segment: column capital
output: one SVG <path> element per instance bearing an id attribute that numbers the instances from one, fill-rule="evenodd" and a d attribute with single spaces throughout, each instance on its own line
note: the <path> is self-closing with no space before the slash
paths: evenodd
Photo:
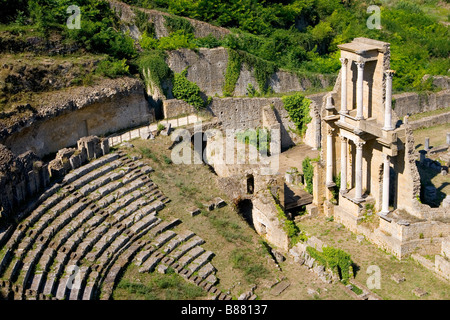
<path id="1" fill-rule="evenodd" d="M 391 157 L 392 156 L 390 156 L 385 153 L 383 153 L 383 159 L 387 161 L 390 161 Z"/>
<path id="2" fill-rule="evenodd" d="M 363 69 L 365 64 L 365 62 L 363 61 L 359 61 L 355 62 L 355 63 L 359 69 Z"/>
<path id="3" fill-rule="evenodd" d="M 340 61 L 342 65 L 347 65 L 348 61 L 348 59 L 346 58 L 339 58 Z"/>
<path id="4" fill-rule="evenodd" d="M 355 143 L 357 149 L 362 149 L 364 144 L 366 143 L 363 141 L 358 141 L 356 142 Z"/>
<path id="5" fill-rule="evenodd" d="M 346 137 L 341 134 L 339 134 L 339 139 L 340 137 L 341 142 L 344 142 L 348 139 Z"/>
<path id="6" fill-rule="evenodd" d="M 328 127 L 327 130 L 327 135 L 331 136 L 335 130 L 334 128 L 330 127 Z"/>
<path id="7" fill-rule="evenodd" d="M 395 73 L 395 71 L 393 70 L 387 70 L 384 72 L 387 78 L 392 78 Z"/>

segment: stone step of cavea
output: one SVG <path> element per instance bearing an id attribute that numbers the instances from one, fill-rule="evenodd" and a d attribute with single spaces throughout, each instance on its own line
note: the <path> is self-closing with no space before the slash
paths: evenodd
<path id="1" fill-rule="evenodd" d="M 75 181 L 88 174 L 88 173 L 116 160 L 118 160 L 120 156 L 116 153 L 110 153 L 98 159 L 92 161 L 68 173 L 63 179 L 63 184 L 70 184 Z"/>
<path id="2" fill-rule="evenodd" d="M 214 253 L 210 251 L 207 251 L 203 253 L 189 264 L 187 267 L 187 269 L 193 273 L 197 272 L 197 271 L 205 265 L 214 257 Z"/>
<path id="3" fill-rule="evenodd" d="M 120 273 L 130 262 L 135 255 L 144 247 L 150 244 L 151 240 L 150 239 L 144 240 L 138 240 L 148 233 L 151 229 L 155 228 L 153 224 L 144 230 L 139 234 L 134 237 L 127 248 L 122 248 L 120 252 L 117 254 L 116 259 L 112 261 L 105 274 L 104 279 L 102 283 L 101 295 L 101 299 L 108 299 L 112 295 L 112 291 L 117 278 Z M 159 223 L 161 220 L 158 220 Z"/>
<path id="4" fill-rule="evenodd" d="M 200 278 L 205 279 L 210 275 L 216 271 L 215 267 L 209 262 L 208 263 L 199 269 L 197 273 Z"/>
<path id="5" fill-rule="evenodd" d="M 128 184 L 123 184 L 123 180 L 122 182 L 122 186 L 114 190 L 111 190 L 110 194 L 106 195 L 106 194 L 101 197 L 97 202 L 97 205 L 102 208 L 105 208 L 113 203 L 118 199 L 146 185 L 143 181 L 139 181 L 139 182 L 132 185 L 131 184 L 132 180 L 127 183 Z"/>
<path id="6" fill-rule="evenodd" d="M 184 268 L 195 259 L 203 253 L 206 251 L 202 248 L 203 247 L 197 246 L 187 252 L 180 258 L 177 261 L 179 265 L 183 268 Z"/>
<path id="7" fill-rule="evenodd" d="M 77 277 L 75 277 L 75 281 L 73 283 L 71 288 L 69 288 L 70 293 L 67 294 L 69 300 L 79 300 L 81 294 L 84 290 L 84 285 L 85 285 L 83 276 L 82 275 L 86 274 L 90 271 L 90 267 L 82 266 L 79 271 L 81 276 Z"/>
<path id="8" fill-rule="evenodd" d="M 82 295 L 82 300 L 91 300 L 94 298 L 95 288 L 95 281 L 98 277 L 99 276 L 98 272 L 95 271 L 90 274 L 89 279 L 84 289 L 84 291 Z"/>
<path id="9" fill-rule="evenodd" d="M 72 207 L 64 213 L 63 218 L 59 221 L 56 219 L 51 225 L 47 227 L 47 232 L 44 231 L 37 239 L 38 243 L 34 245 L 37 247 L 26 255 L 25 250 L 21 255 L 24 259 L 25 264 L 24 267 L 24 271 L 26 274 L 23 285 L 26 286 L 29 275 L 29 271 L 32 270 L 36 261 L 47 246 L 50 241 L 51 237 L 54 233 L 59 231 L 72 219 L 81 211 L 87 207 L 87 203 L 79 202 Z M 60 222 L 56 225 L 54 224 Z"/>
<path id="10" fill-rule="evenodd" d="M 120 171 L 118 172 L 112 171 L 116 167 L 112 167 L 109 172 L 106 172 L 102 174 L 95 172 L 98 177 L 85 184 L 79 189 L 76 191 L 85 197 L 89 194 L 93 193 L 95 191 L 99 192 L 99 190 L 105 191 L 101 188 L 113 181 L 116 181 L 120 179 L 125 176 L 126 172 L 124 171 Z M 110 192 L 105 192 L 106 194 Z"/>
<path id="11" fill-rule="evenodd" d="M 165 254 L 160 251 L 156 251 L 145 261 L 139 269 L 140 274 L 141 273 L 146 272 L 152 272 L 160 261 L 164 258 Z"/>
<path id="12" fill-rule="evenodd" d="M 167 254 L 171 252 L 181 244 L 187 241 L 196 235 L 195 234 L 195 233 L 189 230 L 184 230 L 177 234 L 177 236 L 172 239 L 166 244 L 161 248 L 161 251 Z"/>
<path id="13" fill-rule="evenodd" d="M 88 207 L 84 209 L 77 217 L 77 219 L 73 219 L 66 227 L 61 230 L 52 238 L 49 246 L 53 247 L 57 250 L 65 245 L 71 237 L 83 227 L 87 221 L 88 221 L 94 216 L 95 212 L 95 204 Z M 78 240 L 82 233 L 78 233 Z"/>
<path id="14" fill-rule="evenodd" d="M 197 246 L 204 244 L 205 242 L 203 239 L 196 235 L 192 238 L 192 239 L 182 245 L 170 253 L 171 254 L 167 255 L 175 260 L 177 260 L 182 256 L 188 251 L 194 247 Z"/>
<path id="15" fill-rule="evenodd" d="M 41 273 L 37 274 L 37 273 L 34 274 L 30 288 L 31 289 L 37 292 L 40 292 L 42 283 L 42 279 L 45 277 L 44 273 L 47 272 L 50 267 L 52 261 L 56 254 L 56 251 L 52 248 L 47 248 L 42 255 L 38 263 L 41 267 L 42 268 Z"/>
<path id="16" fill-rule="evenodd" d="M 167 230 L 158 235 L 151 243 L 151 244 L 155 249 L 155 250 L 159 249 L 165 244 L 176 236 L 176 233 L 170 230 Z"/>
<path id="17" fill-rule="evenodd" d="M 121 163 L 120 161 L 116 161 L 111 163 L 90 172 L 71 183 L 70 188 L 72 194 L 75 190 L 79 192 L 84 195 L 88 192 L 85 191 L 90 188 L 88 186 L 96 184 L 100 187 L 101 182 L 110 174 L 114 173 L 114 170 L 120 167 Z"/>

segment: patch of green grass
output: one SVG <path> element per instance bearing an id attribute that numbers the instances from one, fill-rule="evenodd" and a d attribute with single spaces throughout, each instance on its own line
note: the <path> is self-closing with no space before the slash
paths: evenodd
<path id="1" fill-rule="evenodd" d="M 244 274 L 246 280 L 250 283 L 252 283 L 261 278 L 263 278 L 268 271 L 263 264 L 258 262 L 254 259 L 252 259 L 252 253 L 250 249 L 245 249 L 237 248 L 232 251 L 230 257 L 233 268 L 241 270 Z"/>
<path id="2" fill-rule="evenodd" d="M 448 112 L 450 111 L 450 107 L 446 107 L 448 108 L 439 109 L 431 111 L 424 112 L 417 114 L 411 115 L 409 118 L 410 121 L 413 121 L 421 119 L 425 117 L 433 116 Z"/>
<path id="3" fill-rule="evenodd" d="M 150 149 L 146 148 L 139 148 L 140 151 L 143 157 L 146 158 L 152 159 L 155 163 L 160 163 L 160 161 L 156 155 Z"/>
<path id="4" fill-rule="evenodd" d="M 352 289 L 351 289 L 355 294 L 360 295 L 363 293 L 363 290 L 356 286 L 357 285 L 352 284 Z"/>
<path id="5" fill-rule="evenodd" d="M 165 155 L 163 155 L 163 160 L 165 164 L 169 165 L 173 163 L 171 159 L 167 156 Z"/>
<path id="6" fill-rule="evenodd" d="M 116 298 L 120 297 L 119 300 L 123 297 L 123 298 L 139 300 L 191 300 L 199 298 L 205 295 L 205 292 L 199 287 L 187 282 L 181 277 L 169 269 L 167 274 L 162 274 L 154 273 L 148 283 L 139 283 L 130 281 L 126 279 L 122 279 L 119 283 L 117 287 L 118 294 Z"/>

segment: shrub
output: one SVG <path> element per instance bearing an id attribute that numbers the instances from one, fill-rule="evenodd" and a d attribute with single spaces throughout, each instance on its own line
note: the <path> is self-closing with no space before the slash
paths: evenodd
<path id="1" fill-rule="evenodd" d="M 165 129 L 165 126 L 163 124 L 159 123 L 157 125 L 157 131 L 160 132 Z"/>
<path id="2" fill-rule="evenodd" d="M 197 48 L 193 34 L 187 34 L 179 30 L 180 31 L 172 32 L 170 36 L 166 37 L 164 37 L 159 40 L 158 47 L 161 50 L 175 50 L 180 48 L 184 48 L 193 49 Z"/>
<path id="3" fill-rule="evenodd" d="M 291 120 L 295 125 L 296 127 L 295 131 L 302 136 L 305 134 L 307 128 L 307 124 L 311 122 L 312 118 L 309 114 L 310 110 L 309 105 L 310 107 L 311 100 L 307 99 L 301 93 L 297 93 L 289 96 L 284 96 L 282 99 L 285 108 L 288 113 Z"/>
<path id="4" fill-rule="evenodd" d="M 275 206 L 277 210 L 277 216 L 279 220 L 279 221 L 283 223 L 283 229 L 286 233 L 290 241 L 290 246 L 293 246 L 300 241 L 304 242 L 307 240 L 307 236 L 303 233 L 301 231 L 295 223 L 294 221 L 288 219 L 280 205 L 278 204 L 276 199 L 274 198 L 275 202 Z"/>
<path id="5" fill-rule="evenodd" d="M 149 15 L 145 12 L 141 10 L 137 9 L 132 9 L 135 14 L 135 24 L 141 33 L 145 33 L 150 36 L 153 37 L 155 36 L 155 30 L 154 23 L 150 21 L 150 19 Z"/>
<path id="6" fill-rule="evenodd" d="M 165 16 L 165 20 L 164 24 L 170 34 L 172 33 L 179 32 L 182 34 L 194 34 L 194 29 L 190 22 L 186 19 L 182 17 L 174 16 Z"/>
<path id="7" fill-rule="evenodd" d="M 197 47 L 204 48 L 215 48 L 221 46 L 221 41 L 216 38 L 211 34 L 210 34 L 207 36 L 202 38 L 198 38 L 194 41 Z"/>
<path id="8" fill-rule="evenodd" d="M 99 63 L 97 67 L 96 72 L 97 73 L 110 78 L 115 78 L 129 74 L 129 67 L 126 62 L 126 59 L 119 60 L 111 59 L 106 59 L 108 60 L 103 60 Z"/>
<path id="9" fill-rule="evenodd" d="M 238 141 L 244 143 L 249 144 L 255 147 L 259 151 L 264 154 L 269 153 L 270 147 L 270 139 L 271 141 L 270 132 L 265 128 L 258 128 L 255 130 L 250 130 L 250 129 L 243 131 L 239 131 L 235 134 Z"/>
<path id="10" fill-rule="evenodd" d="M 197 84 L 190 81 L 186 78 L 187 74 L 187 68 L 180 73 L 175 73 L 174 77 L 173 90 L 173 94 L 176 99 L 182 100 L 193 106 L 198 110 L 204 107 L 205 103 L 200 95 L 200 89 Z"/>
<path id="11" fill-rule="evenodd" d="M 346 283 L 353 274 L 353 270 L 352 268 L 353 262 L 349 254 L 342 250 L 327 246 L 322 248 L 323 253 L 314 248 L 308 246 L 307 249 L 308 254 L 322 265 L 327 268 L 337 271 L 339 275 L 341 280 Z"/>
<path id="12" fill-rule="evenodd" d="M 159 41 L 152 36 L 144 32 L 143 34 L 142 32 L 140 39 L 139 38 L 139 43 L 142 48 L 146 50 L 150 50 L 157 49 L 159 44 Z"/>
<path id="13" fill-rule="evenodd" d="M 313 183 L 314 169 L 311 163 L 311 159 L 308 157 L 307 157 L 303 160 L 302 164 L 302 168 L 304 176 L 306 187 L 306 191 L 311 194 L 313 193 Z"/>
<path id="14" fill-rule="evenodd" d="M 147 85 L 152 84 L 156 86 L 161 90 L 162 81 L 167 78 L 172 78 L 172 73 L 165 60 L 165 55 L 162 51 L 156 50 L 146 51 L 138 60 L 139 69 L 142 75 L 145 80 Z"/>
<path id="15" fill-rule="evenodd" d="M 223 91 L 224 96 L 232 96 L 234 92 L 236 85 L 240 75 L 241 70 L 242 60 L 239 54 L 234 50 L 227 48 L 228 56 L 228 62 L 225 77 L 225 82 L 224 86 Z"/>

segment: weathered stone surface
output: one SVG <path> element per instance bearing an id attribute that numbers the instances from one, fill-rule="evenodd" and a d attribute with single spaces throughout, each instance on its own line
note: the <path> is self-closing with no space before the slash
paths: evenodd
<path id="1" fill-rule="evenodd" d="M 276 263 L 280 263 L 286 260 L 285 256 L 279 251 L 274 249 L 272 249 L 272 254 L 274 255 L 275 259 L 278 262 Z"/>
<path id="2" fill-rule="evenodd" d="M 219 197 L 218 197 L 214 199 L 214 203 L 216 208 L 221 208 L 225 206 L 226 206 L 226 202 L 222 199 Z"/>
<path id="3" fill-rule="evenodd" d="M 391 277 L 391 279 L 395 282 L 399 284 L 400 283 L 405 281 L 406 280 L 405 277 L 399 274 L 393 274 Z"/>
<path id="4" fill-rule="evenodd" d="M 284 280 L 280 282 L 273 287 L 272 288 L 270 292 L 273 295 L 277 296 L 279 295 L 290 286 L 290 282 L 288 280 Z"/>
<path id="5" fill-rule="evenodd" d="M 364 242 L 365 237 L 362 235 L 358 235 L 357 234 L 356 239 L 358 243 L 362 243 L 363 240 Z"/>
<path id="6" fill-rule="evenodd" d="M 421 288 L 418 287 L 412 290 L 412 292 L 418 297 L 422 297 L 428 294 L 426 291 Z"/>
<path id="7" fill-rule="evenodd" d="M 195 207 L 191 207 L 191 208 L 187 210 L 191 217 L 193 217 L 200 214 L 201 213 L 200 209 Z"/>

